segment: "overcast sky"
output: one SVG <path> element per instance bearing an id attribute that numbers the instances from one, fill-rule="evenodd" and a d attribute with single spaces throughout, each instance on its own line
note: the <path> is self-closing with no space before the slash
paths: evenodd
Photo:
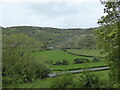
<path id="1" fill-rule="evenodd" d="M 97 22 L 99 18 L 103 15 L 103 10 L 104 6 L 102 5 L 101 4 L 99 0 L 94 1 L 90 2 L 90 0 L 86 2 L 83 1 L 85 0 L 80 0 L 84 2 L 3 2 L 0 4 L 1 8 L 0 8 L 2 12 L 0 12 L 0 22 L 1 20 L 0 25 L 1 26 L 7 27 L 12 26 L 36 26 L 49 27 L 66 28 L 85 28 L 96 27 L 98 26 Z"/>

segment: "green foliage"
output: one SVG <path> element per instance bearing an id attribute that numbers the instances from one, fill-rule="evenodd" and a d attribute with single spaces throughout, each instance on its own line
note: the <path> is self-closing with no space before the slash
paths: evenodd
<path id="1" fill-rule="evenodd" d="M 81 84 L 82 88 L 100 88 L 101 84 L 99 77 L 97 76 L 93 73 L 87 72 L 83 72 L 85 73 L 79 74 L 81 75 L 77 77 L 79 78 L 77 78 Z"/>
<path id="2" fill-rule="evenodd" d="M 62 65 L 68 65 L 68 61 L 64 59 L 63 59 L 62 63 L 64 64 Z"/>
<path id="3" fill-rule="evenodd" d="M 3 60 L 2 68 L 3 84 L 10 84 L 19 83 L 17 84 L 22 83 L 33 82 L 34 80 L 38 78 L 43 78 L 48 76 L 46 75 L 52 71 L 44 64 L 39 62 L 37 62 L 32 58 L 27 56 L 28 52 L 29 52 L 34 49 L 39 47 L 39 49 L 41 45 L 42 44 L 37 41 L 35 41 L 35 39 L 31 37 L 26 34 L 20 33 L 18 33 L 14 34 L 8 35 L 4 37 L 3 41 L 3 45 L 6 45 L 3 48 L 3 57 L 2 62 Z M 31 44 L 34 43 L 35 45 Z"/>
<path id="4" fill-rule="evenodd" d="M 52 65 L 68 65 L 68 61 L 64 59 L 62 61 L 58 61 L 54 64 Z"/>
<path id="5" fill-rule="evenodd" d="M 3 36 L 3 51 L 5 49 L 6 50 L 11 49 L 17 52 L 15 53 L 17 54 L 21 57 L 23 58 L 24 57 L 28 55 L 26 54 L 30 51 L 33 51 L 37 49 L 42 47 L 43 43 L 42 45 L 42 42 L 38 41 L 34 38 L 29 36 L 29 35 L 22 33 L 14 33 L 16 34 L 4 35 Z M 33 44 L 34 42 L 34 46 Z"/>
<path id="6" fill-rule="evenodd" d="M 17 26 L 19 27 L 15 26 L 17 27 L 11 27 L 3 28 L 2 31 L 3 35 L 8 35 L 18 33 L 23 33 L 28 34 L 28 35 L 33 37 L 40 41 L 41 41 L 45 44 L 42 47 L 43 50 L 49 48 L 47 47 L 63 48 L 95 48 L 95 38 L 93 33 L 93 29 L 83 29 L 77 28 L 79 29 L 74 28 L 69 30 L 70 29 L 62 29 L 54 28 L 44 27 L 40 27 L 24 26 Z"/>
<path id="7" fill-rule="evenodd" d="M 51 87 L 52 88 L 70 88 L 71 84 L 72 86 L 73 81 L 73 77 L 70 76 L 72 75 L 67 74 L 69 75 L 65 75 L 61 77 L 59 77 L 53 80 Z"/>
<path id="8" fill-rule="evenodd" d="M 113 84 L 115 84 L 115 87 L 119 87 L 120 85 L 120 59 L 119 61 L 120 57 L 120 52 L 119 54 L 120 49 L 119 44 L 120 46 L 120 29 L 119 31 L 120 25 L 120 19 L 119 21 L 120 17 L 120 9 L 119 11 L 120 5 L 120 1 L 116 2 L 109 2 L 105 3 L 105 6 L 104 11 L 106 14 L 106 16 L 102 16 L 100 20 L 97 22 L 102 25 L 101 26 L 97 31 L 96 34 L 98 42 L 98 45 L 101 50 L 102 48 L 102 53 L 106 55 L 105 58 L 105 59 L 110 67 L 111 67 L 111 71 L 110 76 L 112 80 Z"/>
<path id="9" fill-rule="evenodd" d="M 74 61 L 75 64 L 82 63 L 89 62 L 90 60 L 86 58 L 78 58 L 74 59 Z"/>
<path id="10" fill-rule="evenodd" d="M 55 78 L 45 78 L 45 79 L 41 79 L 39 80 L 39 79 L 34 82 L 31 83 L 23 83 L 23 84 L 20 84 L 18 85 L 18 84 L 8 85 L 6 86 L 7 88 L 51 88 L 53 84 L 53 82 L 55 82 L 55 80 L 58 80 L 58 82 L 56 81 L 56 84 L 54 83 L 54 85 L 56 85 L 57 83 L 61 83 L 59 82 L 60 77 L 62 78 L 62 77 L 65 77 L 65 76 L 59 76 L 59 77 L 55 77 Z M 101 87 L 100 88 L 113 88 L 113 86 L 111 84 L 110 80 L 109 81 L 108 72 L 109 72 L 109 70 L 105 70 L 106 71 L 90 72 L 96 75 L 95 76 L 98 76 L 100 82 L 103 82 L 101 83 Z M 72 84 L 67 85 L 69 86 L 69 88 L 82 88 L 83 85 L 83 82 L 80 82 L 80 76 L 81 76 L 80 74 L 82 74 L 82 73 L 72 74 L 72 75 L 69 75 L 67 74 L 67 77 L 70 78 L 70 80 L 72 80 Z M 3 89 L 5 86 L 3 85 Z M 60 85 L 57 85 L 57 86 L 60 86 Z M 93 88 L 91 88 L 92 90 Z M 64 81 L 61 81 L 64 82 Z M 58 79 L 59 78 L 59 79 Z M 69 81 L 69 80 L 68 80 Z M 70 81 L 71 82 L 71 81 Z M 56 86 L 55 86 L 56 87 Z M 90 88 L 89 88 L 90 89 Z M 88 89 L 87 90 L 88 90 Z"/>
<path id="11" fill-rule="evenodd" d="M 44 64 L 36 62 L 29 60 L 22 60 L 17 63 L 13 65 L 4 64 L 6 65 L 3 66 L 3 78 L 4 76 L 3 80 L 3 84 L 12 83 L 21 83 L 25 82 L 25 83 L 29 82 L 33 82 L 35 79 L 40 78 L 38 79 L 43 78 L 48 76 L 46 75 L 52 71 Z"/>
<path id="12" fill-rule="evenodd" d="M 101 58 L 97 57 L 93 57 L 91 61 L 93 62 L 97 62 L 101 61 Z"/>
<path id="13" fill-rule="evenodd" d="M 69 75 L 65 75 L 61 77 L 59 77 L 57 78 L 52 81 L 52 86 L 50 87 L 55 88 L 99 88 L 103 87 L 103 83 L 102 83 L 97 75 L 94 74 L 96 73 L 90 73 L 89 71 L 85 71 L 85 72 L 81 74 L 76 77 L 74 77 L 70 74 L 71 75 L 67 74 Z"/>

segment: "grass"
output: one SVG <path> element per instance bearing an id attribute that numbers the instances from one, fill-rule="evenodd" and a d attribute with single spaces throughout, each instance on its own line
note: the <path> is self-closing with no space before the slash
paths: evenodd
<path id="1" fill-rule="evenodd" d="M 44 78 L 46 79 L 41 79 L 37 80 L 34 82 L 30 83 L 16 84 L 11 85 L 7 85 L 6 88 L 50 88 L 51 84 L 51 81 L 55 79 L 53 78 Z M 3 87 L 4 87 L 4 86 L 3 85 Z"/>
<path id="2" fill-rule="evenodd" d="M 103 66 L 107 65 L 103 62 L 91 62 L 87 63 L 79 64 L 65 65 L 53 65 L 50 67 L 54 70 L 61 70 L 74 69 L 80 69 L 90 67 L 94 67 Z"/>
<path id="3" fill-rule="evenodd" d="M 7 88 L 50 88 L 52 84 L 53 83 L 51 82 L 57 78 L 62 77 L 64 76 L 60 76 L 58 77 L 52 78 L 48 78 L 37 80 L 34 82 L 30 83 L 26 83 L 18 85 L 8 85 Z M 94 74 L 98 75 L 98 77 L 102 80 L 108 80 L 109 78 L 108 79 L 108 74 L 109 70 L 104 70 L 106 71 L 101 71 L 93 72 L 91 73 L 96 73 Z M 77 76 L 78 78 L 81 73 L 78 73 L 76 74 L 71 74 L 76 78 Z"/>
<path id="4" fill-rule="evenodd" d="M 103 62 L 94 62 L 79 64 L 72 64 L 74 63 L 74 59 L 77 58 L 87 58 L 89 57 L 85 57 L 72 55 L 64 51 L 60 50 L 50 50 L 46 51 L 34 52 L 28 55 L 30 55 L 30 56 L 35 58 L 36 60 L 41 61 L 53 61 L 54 64 L 57 61 L 62 61 L 64 59 L 68 60 L 68 63 L 71 65 L 51 65 L 50 67 L 54 70 L 59 70 L 74 69 L 82 68 L 91 67 L 95 67 L 107 65 Z M 48 78 L 36 80 L 35 82 L 30 83 L 26 83 L 17 85 L 15 84 L 11 85 L 7 85 L 7 88 L 50 88 L 52 84 L 53 83 L 51 82 L 57 78 L 62 77 L 64 76 L 58 76 L 60 77 L 50 78 L 50 77 Z M 87 50 L 83 49 L 81 50 L 73 49 L 69 50 L 71 49 L 67 50 L 71 52 L 73 53 L 73 52 L 77 54 L 87 55 L 98 56 L 100 55 L 96 49 L 96 51 L 94 50 Z M 95 72 L 100 78 L 104 80 L 107 79 L 108 79 L 108 71 L 110 70 L 105 70 L 107 71 L 99 71 Z M 80 74 L 82 73 L 78 73 L 76 74 L 71 74 L 75 77 L 79 75 Z"/>
<path id="5" fill-rule="evenodd" d="M 67 51 L 68 51 L 75 54 L 84 55 L 97 56 L 103 56 L 100 54 L 100 50 L 98 49 L 67 49 Z"/>
<path id="6" fill-rule="evenodd" d="M 34 52 L 29 55 L 33 57 L 37 60 L 40 61 L 52 61 L 54 63 L 57 61 L 62 61 L 63 59 L 67 60 L 69 64 L 73 64 L 74 63 L 74 59 L 79 58 L 89 58 L 87 57 L 80 56 L 72 55 L 64 51 L 60 50 L 47 50 L 49 51 L 46 51 Z"/>
<path id="7" fill-rule="evenodd" d="M 91 59 L 89 57 L 85 57 L 81 56 L 72 55 L 62 50 L 47 50 L 49 51 L 45 51 L 35 52 L 31 53 L 31 56 L 35 58 L 36 60 L 41 61 L 52 61 L 54 63 L 58 61 L 62 61 L 63 59 L 67 60 L 70 65 L 51 65 L 50 67 L 54 70 L 59 70 L 74 69 L 78 69 L 88 67 L 94 67 L 103 66 L 107 65 L 103 62 L 92 62 L 88 63 L 76 64 L 72 64 L 74 63 L 74 59 L 79 58 L 87 58 Z M 93 54 L 93 53 L 95 50 L 90 51 L 92 52 L 92 56 Z M 69 49 L 72 51 L 73 50 L 74 52 L 75 49 Z M 95 53 L 99 51 L 97 49 Z M 84 51 L 88 51 L 86 50 L 84 49 Z M 76 50 L 77 52 L 77 49 Z M 78 50 L 79 52 L 79 49 Z M 84 52 L 83 53 L 84 55 Z"/>

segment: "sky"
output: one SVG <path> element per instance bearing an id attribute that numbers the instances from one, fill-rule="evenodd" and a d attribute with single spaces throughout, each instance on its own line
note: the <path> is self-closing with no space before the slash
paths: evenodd
<path id="1" fill-rule="evenodd" d="M 5 0 L 1 2 L 0 3 L 0 26 L 6 27 L 15 26 L 32 26 L 47 27 L 64 28 L 87 28 L 98 27 L 98 26 L 97 22 L 104 13 L 103 12 L 104 4 L 103 6 L 100 2 L 100 0 L 68 0 L 70 1 L 66 0 L 46 0 L 47 1 L 40 0 L 42 1 L 34 0 L 23 0 Z"/>

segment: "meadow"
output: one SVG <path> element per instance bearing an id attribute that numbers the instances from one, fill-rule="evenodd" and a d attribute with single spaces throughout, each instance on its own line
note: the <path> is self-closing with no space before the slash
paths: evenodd
<path id="1" fill-rule="evenodd" d="M 59 70 L 57 71 L 62 70 L 71 70 L 82 69 L 86 68 L 95 67 L 106 66 L 106 63 L 102 62 L 91 62 L 87 63 L 79 64 L 65 65 L 51 65 L 51 69 L 52 67 L 53 71 L 56 71 Z"/>
<path id="2" fill-rule="evenodd" d="M 80 56 L 72 55 L 62 50 L 57 49 L 59 50 L 48 50 L 46 51 L 34 52 L 29 55 L 39 61 L 43 60 L 41 61 L 45 62 L 48 61 L 49 63 L 50 61 L 54 63 L 57 61 L 62 61 L 63 59 L 68 61 L 69 64 L 73 64 L 74 63 L 74 59 L 79 58 L 88 58 L 90 57 L 86 57 Z"/>
<path id="3" fill-rule="evenodd" d="M 31 58 L 32 57 L 39 62 L 46 62 L 44 63 L 48 62 L 52 62 L 53 63 L 48 66 L 54 71 L 64 70 L 75 69 L 80 69 L 92 67 L 106 66 L 106 63 L 101 60 L 100 62 L 91 62 L 78 64 L 74 64 L 74 59 L 78 58 L 82 58 L 93 59 L 90 57 L 78 56 L 70 54 L 62 50 L 58 49 L 54 50 L 49 50 L 45 51 L 35 52 L 30 53 Z M 61 60 L 66 60 L 68 61 L 68 65 L 51 65 L 58 61 L 63 61 Z M 88 51 L 92 52 L 87 54 L 85 55 L 95 55 L 93 54 L 95 50 L 91 50 L 91 51 L 88 49 L 85 50 L 85 49 L 84 50 L 83 54 L 81 55 L 85 54 L 85 51 L 87 52 Z M 98 55 L 99 55 L 99 51 L 97 49 L 95 54 Z M 76 50 L 74 49 L 70 50 L 69 48 L 69 52 L 70 51 Z M 78 51 L 80 51 L 79 48 Z M 82 51 L 81 52 L 82 54 Z"/>
<path id="4" fill-rule="evenodd" d="M 67 49 L 67 51 L 72 53 L 80 55 L 84 55 L 97 56 L 97 57 L 102 56 L 100 57 L 104 56 L 100 54 L 100 50 L 98 49 Z"/>
<path id="5" fill-rule="evenodd" d="M 37 52 L 33 52 L 29 53 L 29 56 L 33 57 L 33 58 L 39 62 L 53 61 L 51 62 L 55 63 L 57 61 L 62 61 L 63 59 L 67 60 L 69 64 L 67 65 L 54 65 L 50 64 L 49 66 L 52 70 L 52 72 L 57 72 L 61 73 L 59 72 L 69 70 L 81 69 L 95 67 L 106 66 L 106 63 L 102 61 L 98 62 L 90 62 L 78 64 L 74 64 L 74 59 L 79 58 L 86 58 L 91 59 L 90 57 L 78 56 L 70 54 L 62 50 L 58 49 L 54 50 L 50 50 Z M 3 87 L 14 88 L 12 87 L 17 88 L 50 88 L 52 84 L 52 81 L 56 80 L 54 79 L 57 78 L 62 77 L 64 76 L 61 76 L 57 77 L 54 78 L 50 77 L 45 78 L 41 79 L 38 79 L 34 81 L 36 82 L 29 83 L 17 84 L 7 85 L 3 85 Z M 102 80 L 103 78 L 102 76 L 104 75 L 104 79 L 105 77 L 106 79 L 106 75 L 108 71 L 107 70 L 105 71 L 101 71 L 95 72 Z M 87 55 L 93 55 L 94 50 L 91 51 L 92 53 L 93 54 L 89 53 L 91 54 L 88 53 Z M 73 74 L 71 75 L 79 76 L 80 73 L 76 73 L 78 74 Z M 98 55 L 99 55 L 97 51 L 96 53 Z M 84 51 L 83 53 L 85 54 Z M 87 49 L 86 50 L 87 52 Z"/>

